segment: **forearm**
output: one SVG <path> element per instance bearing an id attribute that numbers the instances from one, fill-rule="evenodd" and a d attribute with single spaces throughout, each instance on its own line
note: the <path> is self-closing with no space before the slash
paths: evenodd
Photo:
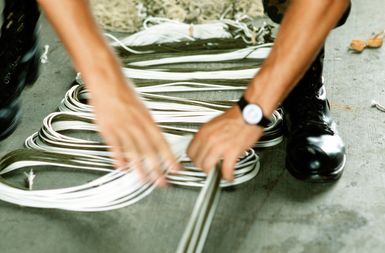
<path id="1" fill-rule="evenodd" d="M 109 76 L 109 80 L 116 80 L 115 84 L 123 83 L 121 71 L 119 63 L 100 32 L 98 27 L 95 22 L 90 11 L 89 5 L 87 0 L 37 0 L 60 38 L 68 51 L 75 66 L 78 71 L 82 72 L 83 78 L 90 89 L 96 91 L 98 87 L 93 87 L 94 83 L 102 84 L 93 81 L 92 79 L 95 74 Z M 112 89 L 111 84 L 104 84 L 109 85 Z"/>
<path id="2" fill-rule="evenodd" d="M 349 4 L 349 0 L 330 0 L 326 1 L 312 0 L 292 0 L 283 20 L 273 48 L 269 56 L 265 61 L 260 70 L 247 89 L 245 96 L 250 101 L 260 104 L 266 115 L 270 115 L 279 104 L 289 93 L 304 74 L 318 52 L 323 45 L 328 34 L 337 23 Z"/>
<path id="3" fill-rule="evenodd" d="M 117 59 L 100 32 L 90 12 L 87 0 L 38 0 L 40 4 L 68 51 L 78 71 L 82 72 L 82 77 L 92 94 L 91 104 L 95 115 L 95 120 L 101 135 L 110 149 L 116 167 L 122 169 L 129 165 L 135 167 L 141 176 L 149 176 L 160 185 L 166 184 L 163 174 L 166 165 L 173 169 L 178 168 L 178 163 L 167 142 L 154 122 L 150 114 L 136 94 L 134 88 L 129 86 Z"/>

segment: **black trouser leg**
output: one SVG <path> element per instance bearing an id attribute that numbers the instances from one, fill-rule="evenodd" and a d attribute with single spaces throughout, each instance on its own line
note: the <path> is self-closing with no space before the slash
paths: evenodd
<path id="1" fill-rule="evenodd" d="M 263 0 L 263 4 L 266 15 L 273 21 L 276 23 L 280 24 L 282 20 L 286 10 L 290 4 L 290 0 Z M 350 13 L 351 5 L 351 3 L 348 8 L 345 12 L 336 26 L 337 27 L 343 25 L 346 21 Z"/>
<path id="2" fill-rule="evenodd" d="M 1 37 L 3 40 L 12 41 L 13 43 L 13 47 L 18 50 L 26 50 L 26 49 L 33 39 L 33 35 L 40 15 L 40 12 L 36 0 L 5 0 L 5 4 L 3 12 L 3 17 L 4 21 L 1 30 Z"/>
<path id="3" fill-rule="evenodd" d="M 24 64 L 26 60 L 25 54 L 34 47 L 36 47 L 36 37 L 35 32 L 40 13 L 36 0 L 6 0 L 3 15 L 4 22 L 1 28 L 0 47 L 0 107 L 7 104 L 12 100 L 19 95 L 24 86 L 24 81 L 26 73 Z"/>
<path id="4" fill-rule="evenodd" d="M 34 82 L 37 78 L 38 68 L 38 49 L 37 45 L 36 28 L 40 13 L 36 0 L 6 0 L 3 12 L 3 24 L 1 28 L 0 47 L 0 140 L 4 139 L 12 133 L 16 128 L 20 119 L 20 95 L 26 84 Z"/>
<path id="5" fill-rule="evenodd" d="M 284 115 L 284 120 L 287 131 L 286 162 L 286 167 L 291 174 L 295 177 L 302 180 L 308 180 L 314 182 L 336 181 L 342 174 L 346 159 L 344 143 L 337 133 L 336 125 L 329 113 L 329 104 L 326 98 L 322 77 L 324 54 L 324 48 L 321 48 L 317 56 L 304 75 L 283 103 Z M 283 17 L 289 2 L 284 0 L 264 0 L 265 11 L 270 18 L 275 22 L 280 23 Z M 337 26 L 341 25 L 345 22 L 350 10 L 350 6 L 339 22 Z"/>

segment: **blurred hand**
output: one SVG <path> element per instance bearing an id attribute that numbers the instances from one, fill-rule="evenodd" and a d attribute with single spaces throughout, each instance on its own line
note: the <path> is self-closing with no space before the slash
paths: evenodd
<path id="1" fill-rule="evenodd" d="M 167 142 L 153 120 L 147 109 L 139 99 L 132 87 L 128 85 L 124 77 L 117 80 L 106 80 L 100 75 L 97 77 L 87 81 L 92 83 L 91 95 L 92 93 L 91 105 L 93 105 L 96 118 L 96 123 L 103 138 L 110 147 L 117 168 L 121 169 L 128 166 L 136 168 L 142 178 L 149 176 L 152 178 L 158 178 L 158 185 L 166 185 L 166 181 L 163 175 L 162 169 L 169 168 L 174 169 L 178 169 L 179 165 Z M 105 85 L 110 83 L 115 81 L 114 85 Z M 119 76 L 121 75 L 114 75 L 114 79 Z"/>
<path id="2" fill-rule="evenodd" d="M 238 106 L 233 106 L 224 113 L 204 125 L 195 136 L 188 148 L 188 154 L 195 165 L 207 173 L 220 161 L 223 160 L 222 167 L 222 174 L 224 179 L 232 181 L 234 177 L 234 170 L 237 160 L 246 150 L 254 145 L 263 134 L 263 128 L 246 124 L 244 121 Z"/>

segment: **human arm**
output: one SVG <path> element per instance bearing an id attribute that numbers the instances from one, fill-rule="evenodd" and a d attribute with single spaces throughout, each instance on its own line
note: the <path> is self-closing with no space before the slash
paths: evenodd
<path id="1" fill-rule="evenodd" d="M 162 164 L 172 168 L 177 168 L 178 164 L 167 143 L 145 107 L 136 94 L 132 83 L 127 80 L 123 74 L 119 62 L 100 32 L 90 12 L 88 1 L 84 0 L 37 0 L 68 51 L 77 70 L 82 73 L 82 77 L 92 97 L 90 102 L 93 106 L 96 117 L 96 122 L 102 136 L 106 142 L 110 146 L 118 168 L 122 168 L 129 163 L 138 168 L 148 167 L 154 171 L 159 177 Z M 164 184 L 164 177 L 159 183 Z"/>
<path id="2" fill-rule="evenodd" d="M 262 108 L 265 116 L 270 116 L 277 107 L 289 93 L 304 74 L 322 46 L 328 34 L 337 23 L 349 4 L 349 0 L 329 0 L 325 1 L 311 0 L 291 0 L 283 20 L 274 45 L 270 54 L 255 77 L 249 85 L 244 95 L 249 102 L 259 104 Z M 252 146 L 261 136 L 264 130 L 260 127 L 245 124 L 238 106 L 234 105 L 223 114 L 203 126 L 197 134 L 189 146 L 188 153 L 195 165 L 206 171 L 210 170 L 219 160 L 223 159 L 222 168 L 222 173 L 225 179 L 232 180 L 234 167 L 238 157 L 248 148 Z"/>

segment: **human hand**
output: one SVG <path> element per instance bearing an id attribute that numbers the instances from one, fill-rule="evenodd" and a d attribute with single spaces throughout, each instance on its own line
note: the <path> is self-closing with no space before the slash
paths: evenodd
<path id="1" fill-rule="evenodd" d="M 154 122 L 147 109 L 139 99 L 135 92 L 126 82 L 126 80 L 105 80 L 100 76 L 88 81 L 92 82 L 91 91 L 92 98 L 90 102 L 93 107 L 96 117 L 95 121 L 102 136 L 111 150 L 117 168 L 133 167 L 137 169 L 139 174 L 143 179 L 147 177 L 158 180 L 158 184 L 162 186 L 166 185 L 166 181 L 163 175 L 162 169 L 169 168 L 174 169 L 178 169 L 179 165 L 167 142 Z M 104 85 L 115 81 L 115 85 Z"/>
<path id="2" fill-rule="evenodd" d="M 224 113 L 204 125 L 195 136 L 188 148 L 188 155 L 196 166 L 207 173 L 222 159 L 222 174 L 224 179 L 232 181 L 234 177 L 234 168 L 238 159 L 244 151 L 253 146 L 263 133 L 263 128 L 258 126 L 250 125 L 246 124 L 244 121 L 238 106 L 233 106 Z"/>
<path id="3" fill-rule="evenodd" d="M 133 88 L 129 85 L 121 70 L 120 63 L 101 33 L 89 7 L 88 1 L 72 0 L 63 1 L 57 0 L 38 0 L 40 5 L 66 47 L 77 70 L 82 73 L 82 78 L 91 94 L 90 102 L 94 109 L 98 129 L 111 151 L 116 163 L 116 167 L 121 168 L 129 166 L 136 167 L 142 176 L 149 175 L 155 178 L 160 177 L 159 184 L 166 184 L 161 167 L 178 168 L 178 164 L 166 141 L 147 110 L 138 98 Z M 81 36 L 72 36 L 79 33 Z"/>

